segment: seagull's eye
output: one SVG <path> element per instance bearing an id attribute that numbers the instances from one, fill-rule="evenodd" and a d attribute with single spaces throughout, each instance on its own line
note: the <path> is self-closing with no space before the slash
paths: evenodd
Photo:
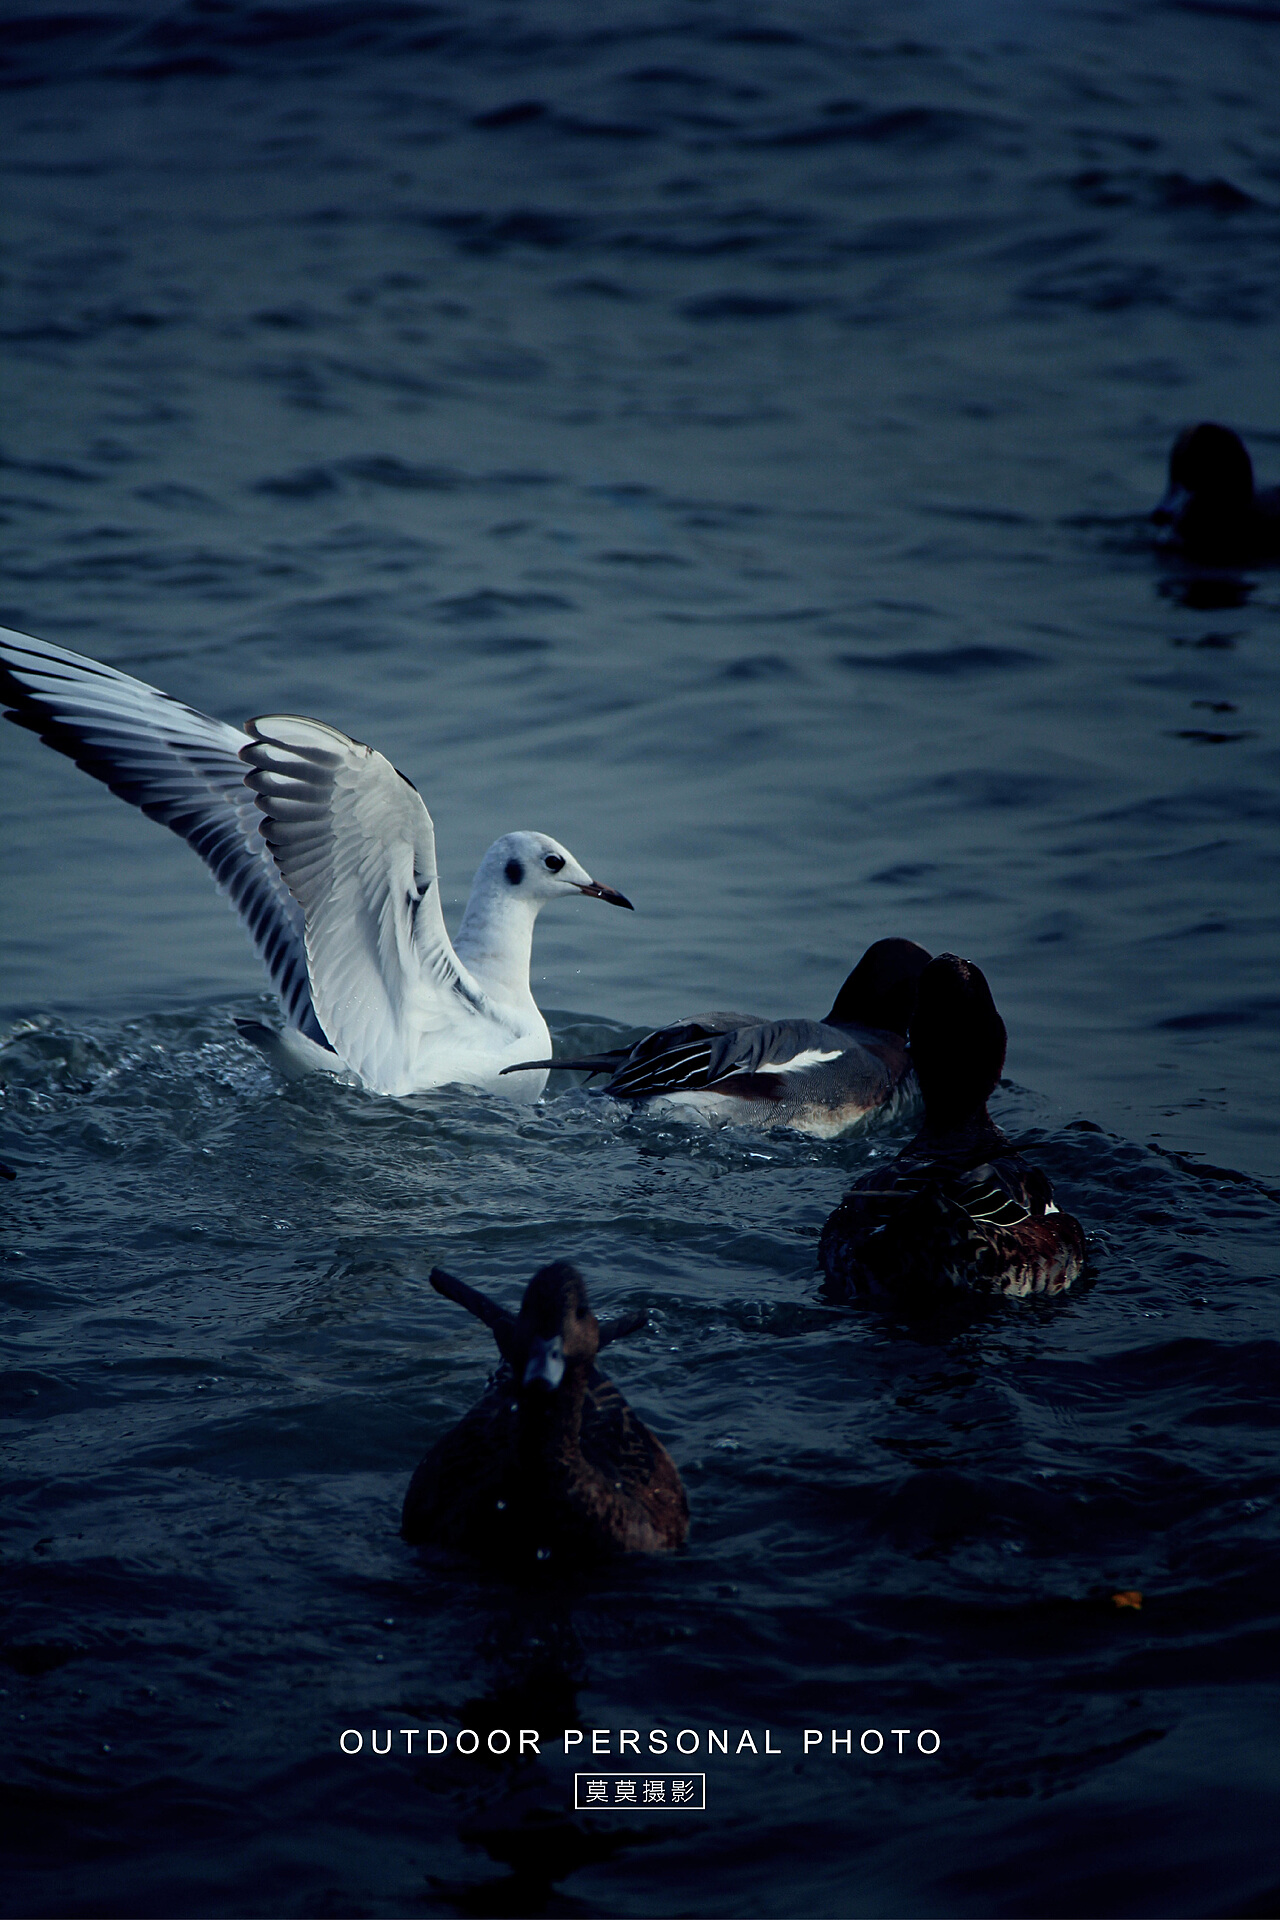
<path id="1" fill-rule="evenodd" d="M 548 870 L 554 873 L 559 872 L 565 865 L 565 858 L 557 854 L 547 854 L 544 864 Z"/>

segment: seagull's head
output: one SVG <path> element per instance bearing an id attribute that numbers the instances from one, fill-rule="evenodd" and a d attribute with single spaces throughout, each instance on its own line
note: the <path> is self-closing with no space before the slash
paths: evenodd
<path id="1" fill-rule="evenodd" d="M 538 910 L 547 900 L 577 893 L 597 898 L 630 910 L 632 903 L 618 891 L 595 881 L 564 846 L 545 834 L 525 831 L 506 834 L 490 848 L 483 863 L 491 885 Z"/>

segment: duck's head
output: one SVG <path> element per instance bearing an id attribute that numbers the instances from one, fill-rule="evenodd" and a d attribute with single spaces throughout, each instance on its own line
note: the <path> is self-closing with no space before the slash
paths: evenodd
<path id="1" fill-rule="evenodd" d="M 642 1309 L 618 1315 L 601 1326 L 588 1305 L 585 1283 L 579 1271 L 567 1261 L 555 1261 L 541 1268 L 527 1284 L 518 1316 L 439 1267 L 430 1271 L 430 1284 L 438 1292 L 464 1307 L 491 1328 L 504 1359 L 511 1365 L 520 1394 L 555 1392 L 571 1365 L 590 1365 L 599 1350 L 611 1342 L 644 1326 L 647 1316 Z"/>
<path id="2" fill-rule="evenodd" d="M 866 1026 L 906 1036 L 914 1007 L 919 979 L 931 958 L 927 950 L 914 941 L 901 938 L 888 938 L 872 943 L 843 984 L 825 1020 L 826 1024 Z"/>
<path id="3" fill-rule="evenodd" d="M 540 1269 L 528 1283 L 516 1323 L 511 1361 L 521 1397 L 556 1392 L 571 1366 L 589 1366 L 594 1360 L 600 1345 L 600 1327 L 589 1307 L 584 1280 L 573 1264 L 558 1260 Z"/>
<path id="4" fill-rule="evenodd" d="M 1202 422 L 1181 432 L 1170 454 L 1168 489 L 1151 516 L 1156 525 L 1169 529 L 1186 544 L 1224 538 L 1240 530 L 1240 522 L 1250 513 L 1254 496 L 1254 476 L 1250 456 L 1238 433 L 1217 423 Z"/>
<path id="5" fill-rule="evenodd" d="M 930 961 L 919 976 L 915 1009 L 910 1023 L 909 1038 L 913 1063 L 925 1102 L 927 1124 L 934 1130 L 957 1126 L 982 1109 L 1000 1078 L 1006 1054 L 1007 1034 L 984 975 L 976 964 L 945 953 Z"/>
<path id="6" fill-rule="evenodd" d="M 577 893 L 630 909 L 633 904 L 619 892 L 594 880 L 566 848 L 548 835 L 528 830 L 505 834 L 488 849 L 477 875 L 477 884 L 483 880 L 495 895 L 531 905 L 535 912 L 549 900 Z"/>

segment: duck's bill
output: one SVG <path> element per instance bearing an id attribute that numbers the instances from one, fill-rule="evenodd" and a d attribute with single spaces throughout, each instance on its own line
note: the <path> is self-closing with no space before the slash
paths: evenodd
<path id="1" fill-rule="evenodd" d="M 632 903 L 620 892 L 595 881 L 585 884 L 578 884 L 578 889 L 582 894 L 598 898 L 609 903 L 630 910 L 634 910 Z"/>
<path id="2" fill-rule="evenodd" d="M 531 1341 L 522 1383 L 525 1388 L 537 1388 L 552 1392 L 558 1388 L 564 1376 L 565 1362 L 562 1337 L 558 1335 L 549 1340 L 534 1337 Z"/>
<path id="3" fill-rule="evenodd" d="M 1190 503 L 1192 496 L 1186 488 L 1175 483 L 1170 485 L 1166 492 L 1149 517 L 1156 524 L 1162 526 L 1173 526 Z"/>

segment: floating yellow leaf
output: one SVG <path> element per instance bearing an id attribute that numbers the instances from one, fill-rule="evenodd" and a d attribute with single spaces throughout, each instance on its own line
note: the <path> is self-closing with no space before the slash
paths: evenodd
<path id="1" fill-rule="evenodd" d="M 1118 1609 L 1126 1609 L 1141 1610 L 1143 1602 L 1143 1594 L 1137 1590 L 1127 1590 L 1112 1594 L 1113 1605 Z"/>

